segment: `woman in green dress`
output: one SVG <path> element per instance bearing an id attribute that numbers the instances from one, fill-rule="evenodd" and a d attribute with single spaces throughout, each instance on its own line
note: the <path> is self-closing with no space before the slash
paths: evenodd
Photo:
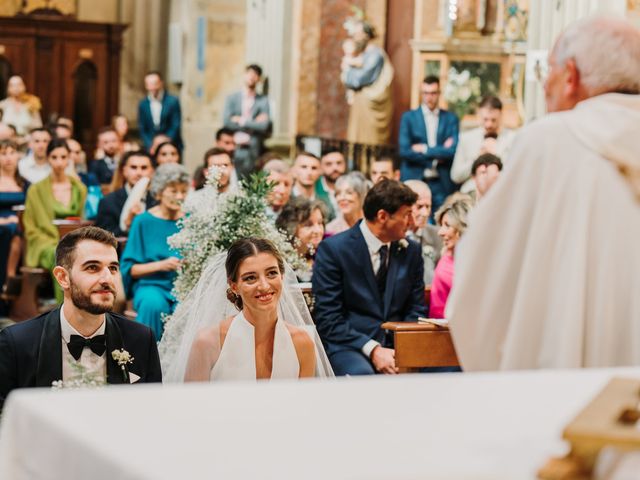
<path id="1" fill-rule="evenodd" d="M 57 227 L 53 224 L 53 220 L 74 217 L 82 217 L 87 190 L 80 180 L 67 175 L 65 171 L 69 162 L 69 147 L 64 139 L 53 139 L 47 147 L 47 156 L 51 171 L 47 178 L 31 186 L 27 193 L 23 222 L 25 237 L 27 242 L 25 264 L 30 267 L 41 267 L 51 271 L 55 265 L 55 250 L 59 240 L 59 233 Z M 54 279 L 54 289 L 58 302 L 62 302 L 62 291 Z"/>

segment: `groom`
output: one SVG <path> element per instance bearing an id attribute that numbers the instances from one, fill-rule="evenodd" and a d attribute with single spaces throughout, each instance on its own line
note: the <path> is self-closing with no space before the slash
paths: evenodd
<path id="1" fill-rule="evenodd" d="M 4 329 L 0 334 L 0 411 L 11 389 L 30 387 L 51 387 L 53 381 L 74 379 L 80 369 L 93 376 L 110 384 L 144 382 L 161 382 L 162 378 L 159 357 L 154 337 L 149 328 L 112 313 L 116 293 L 115 280 L 119 270 L 116 239 L 110 232 L 91 226 L 73 231 L 62 238 L 56 249 L 56 266 L 52 272 L 64 292 L 64 301 L 61 307 L 30 320 Z M 116 360 L 114 350 L 129 357 Z"/>
<path id="2" fill-rule="evenodd" d="M 386 340 L 381 324 L 387 321 L 415 321 L 426 314 L 424 299 L 423 264 L 420 245 L 404 237 L 412 222 L 412 206 L 418 197 L 410 188 L 395 180 L 383 179 L 368 192 L 364 202 L 364 219 L 346 232 L 339 234 L 320 243 L 314 264 L 312 285 L 315 298 L 314 319 L 336 375 L 365 375 L 377 372 L 392 374 L 397 373 L 392 345 Z"/>

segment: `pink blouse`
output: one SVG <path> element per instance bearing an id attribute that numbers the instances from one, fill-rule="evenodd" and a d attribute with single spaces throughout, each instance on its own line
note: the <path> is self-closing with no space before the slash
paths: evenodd
<path id="1" fill-rule="evenodd" d="M 429 318 L 444 318 L 446 303 L 452 286 L 454 270 L 454 257 L 447 253 L 442 256 L 437 265 L 434 271 L 434 275 L 431 288 Z"/>

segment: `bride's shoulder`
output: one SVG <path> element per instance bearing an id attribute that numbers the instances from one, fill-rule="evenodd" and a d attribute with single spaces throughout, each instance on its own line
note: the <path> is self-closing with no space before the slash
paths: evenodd
<path id="1" fill-rule="evenodd" d="M 314 343 L 312 339 L 305 329 L 285 323 L 286 326 L 289 333 L 290 334 L 295 347 L 298 352 L 312 350 L 314 349 Z"/>
<path id="2" fill-rule="evenodd" d="M 194 346 L 203 347 L 207 348 L 213 346 L 223 343 L 230 326 L 234 318 L 232 315 L 222 321 L 219 325 L 208 326 L 198 331 L 194 340 Z"/>

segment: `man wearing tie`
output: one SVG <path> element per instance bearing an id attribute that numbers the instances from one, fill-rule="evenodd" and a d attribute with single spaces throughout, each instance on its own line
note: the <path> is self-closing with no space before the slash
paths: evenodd
<path id="1" fill-rule="evenodd" d="M 404 113 L 401 118 L 399 134 L 399 153 L 402 160 L 401 169 L 401 177 L 403 181 L 412 179 L 425 180 L 428 184 L 433 196 L 433 211 L 437 211 L 447 197 L 456 190 L 456 184 L 451 180 L 450 172 L 458 141 L 459 123 L 457 116 L 453 113 L 439 108 L 440 90 L 440 83 L 438 77 L 432 76 L 427 76 L 421 85 L 421 93 L 422 103 L 418 108 Z"/>
<path id="2" fill-rule="evenodd" d="M 182 151 L 181 124 L 181 111 L 178 99 L 174 96 L 168 94 L 164 89 L 163 81 L 160 73 L 154 71 L 148 73 L 145 76 L 144 82 L 147 93 L 146 97 L 140 101 L 138 109 L 138 125 L 145 150 L 149 151 L 155 136 L 159 134 L 167 135 Z"/>
<path id="3" fill-rule="evenodd" d="M 254 171 L 258 157 L 263 153 L 265 139 L 271 135 L 272 126 L 268 96 L 257 93 L 257 87 L 262 75 L 262 70 L 260 66 L 254 64 L 246 66 L 243 89 L 228 96 L 225 102 L 223 118 L 224 126 L 234 132 L 234 139 L 236 147 L 234 159 L 234 166 L 240 178 L 244 178 Z"/>
<path id="4" fill-rule="evenodd" d="M 113 235 L 97 227 L 90 226 L 78 229 L 64 236 L 56 248 L 56 266 L 53 271 L 56 280 L 65 292 L 62 306 L 35 318 L 6 328 L 0 332 L 0 411 L 11 390 L 18 388 L 39 387 L 51 387 L 53 382 L 61 380 L 65 382 L 77 380 L 82 372 L 100 383 L 119 384 L 154 382 L 162 382 L 161 368 L 154 335 L 148 327 L 111 312 L 116 298 L 115 282 L 119 271 L 116 240 Z"/>
<path id="5" fill-rule="evenodd" d="M 314 316 L 318 330 L 336 375 L 363 375 L 377 373 L 397 374 L 393 345 L 382 329 L 381 324 L 388 321 L 417 321 L 418 317 L 426 316 L 424 296 L 423 265 L 420 246 L 415 241 L 404 239 L 412 220 L 412 206 L 418 197 L 410 188 L 394 180 L 383 179 L 372 187 L 364 201 L 364 219 L 348 230 L 325 240 L 320 243 L 314 264 L 312 286 L 315 299 Z"/>

